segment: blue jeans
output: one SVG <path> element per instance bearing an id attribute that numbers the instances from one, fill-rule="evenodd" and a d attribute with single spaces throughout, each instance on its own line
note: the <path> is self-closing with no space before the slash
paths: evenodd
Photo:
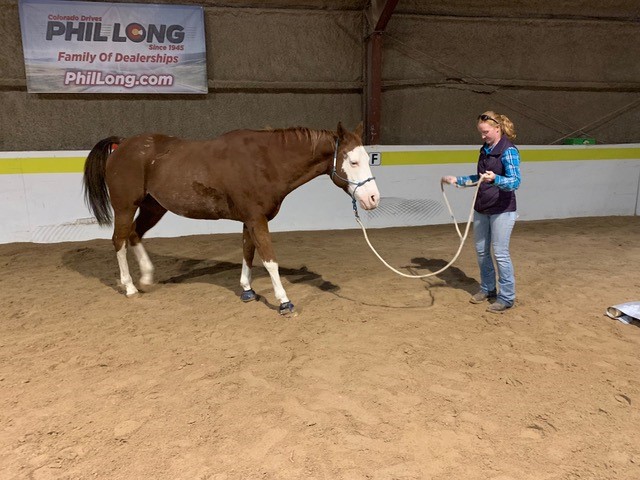
<path id="1" fill-rule="evenodd" d="M 491 254 L 491 248 L 495 258 L 498 274 L 497 300 L 507 306 L 512 306 L 515 300 L 515 277 L 509 249 L 510 238 L 517 216 L 517 212 L 505 212 L 500 214 L 488 215 L 474 212 L 474 230 L 475 244 L 481 279 L 480 286 L 482 292 L 491 293 L 496 291 L 496 271 Z"/>

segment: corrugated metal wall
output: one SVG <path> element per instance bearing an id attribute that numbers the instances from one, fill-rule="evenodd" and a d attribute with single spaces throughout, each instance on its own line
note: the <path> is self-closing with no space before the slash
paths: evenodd
<path id="1" fill-rule="evenodd" d="M 428 2 L 401 0 L 390 22 L 384 39 L 382 143 L 390 144 L 461 144 L 478 142 L 474 124 L 476 114 L 489 108 L 507 114 L 517 125 L 520 143 L 535 144 L 558 143 L 564 135 L 588 134 L 605 143 L 637 142 L 640 138 L 640 37 L 639 6 L 635 0 L 617 0 L 604 7 L 595 1 L 537 2 L 533 5 L 507 0 L 481 6 L 471 1 L 446 1 Z M 368 28 L 367 1 L 228 1 L 184 2 L 205 5 L 209 91 L 208 95 L 40 95 L 26 93 L 17 0 L 0 0 L 0 150 L 34 150 L 87 149 L 107 135 L 130 135 L 146 131 L 160 132 L 192 138 L 208 138 L 235 128 L 303 126 L 334 129 L 339 120 L 352 129 L 363 117 L 364 41 Z"/>
<path id="2" fill-rule="evenodd" d="M 604 5 L 593 1 L 571 0 L 564 2 L 539 1 L 527 3 L 504 0 L 484 4 L 472 1 L 422 2 L 406 0 L 400 3 L 385 35 L 385 50 L 382 136 L 386 144 L 425 144 L 478 143 L 475 127 L 476 115 L 486 110 L 494 110 L 508 115 L 516 124 L 519 143 L 532 144 L 560 143 L 565 134 L 594 136 L 599 143 L 617 143 L 636 142 L 640 139 L 640 40 L 640 3 L 627 0 L 617 0 Z"/>

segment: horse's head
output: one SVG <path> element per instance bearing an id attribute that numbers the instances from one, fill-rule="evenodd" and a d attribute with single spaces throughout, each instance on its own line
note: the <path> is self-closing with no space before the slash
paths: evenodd
<path id="1" fill-rule="evenodd" d="M 337 146 L 331 176 L 334 183 L 358 201 L 361 207 L 366 210 L 371 210 L 378 206 L 380 199 L 380 195 L 370 168 L 369 156 L 364 147 L 361 139 L 363 127 L 361 122 L 353 133 L 343 128 L 342 124 L 338 122 L 337 133 Z"/>

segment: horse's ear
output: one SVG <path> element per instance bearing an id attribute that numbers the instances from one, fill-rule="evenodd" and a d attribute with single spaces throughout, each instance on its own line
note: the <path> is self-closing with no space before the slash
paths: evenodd
<path id="1" fill-rule="evenodd" d="M 357 136 L 361 139 L 362 139 L 363 127 L 363 122 L 361 121 L 356 128 L 354 132 L 356 136 Z"/>
<path id="2" fill-rule="evenodd" d="M 343 138 L 345 133 L 344 127 L 343 127 L 341 122 L 338 122 L 337 131 L 338 138 Z"/>

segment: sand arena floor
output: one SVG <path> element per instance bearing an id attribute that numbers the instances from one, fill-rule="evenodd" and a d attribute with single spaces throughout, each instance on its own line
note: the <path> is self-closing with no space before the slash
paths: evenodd
<path id="1" fill-rule="evenodd" d="M 299 314 L 295 319 L 278 316 L 270 280 L 261 266 L 254 271 L 254 287 L 261 301 L 245 304 L 240 301 L 241 234 L 150 239 L 146 243 L 160 284 L 153 291 L 129 300 L 117 290 L 117 263 L 109 241 L 0 245 L 0 470 L 2 479 L 264 479 L 603 480 L 640 478 L 640 329 L 603 316 L 609 305 L 640 299 L 640 217 L 607 217 L 517 223 L 511 244 L 518 285 L 518 306 L 504 315 L 486 314 L 484 305 L 470 305 L 467 298 L 478 288 L 478 269 L 470 242 L 455 265 L 435 279 L 415 280 L 400 277 L 385 268 L 369 250 L 359 230 L 274 234 L 285 287 Z M 439 269 L 454 255 L 458 240 L 451 225 L 370 230 L 371 241 L 390 264 L 418 274 Z"/>

